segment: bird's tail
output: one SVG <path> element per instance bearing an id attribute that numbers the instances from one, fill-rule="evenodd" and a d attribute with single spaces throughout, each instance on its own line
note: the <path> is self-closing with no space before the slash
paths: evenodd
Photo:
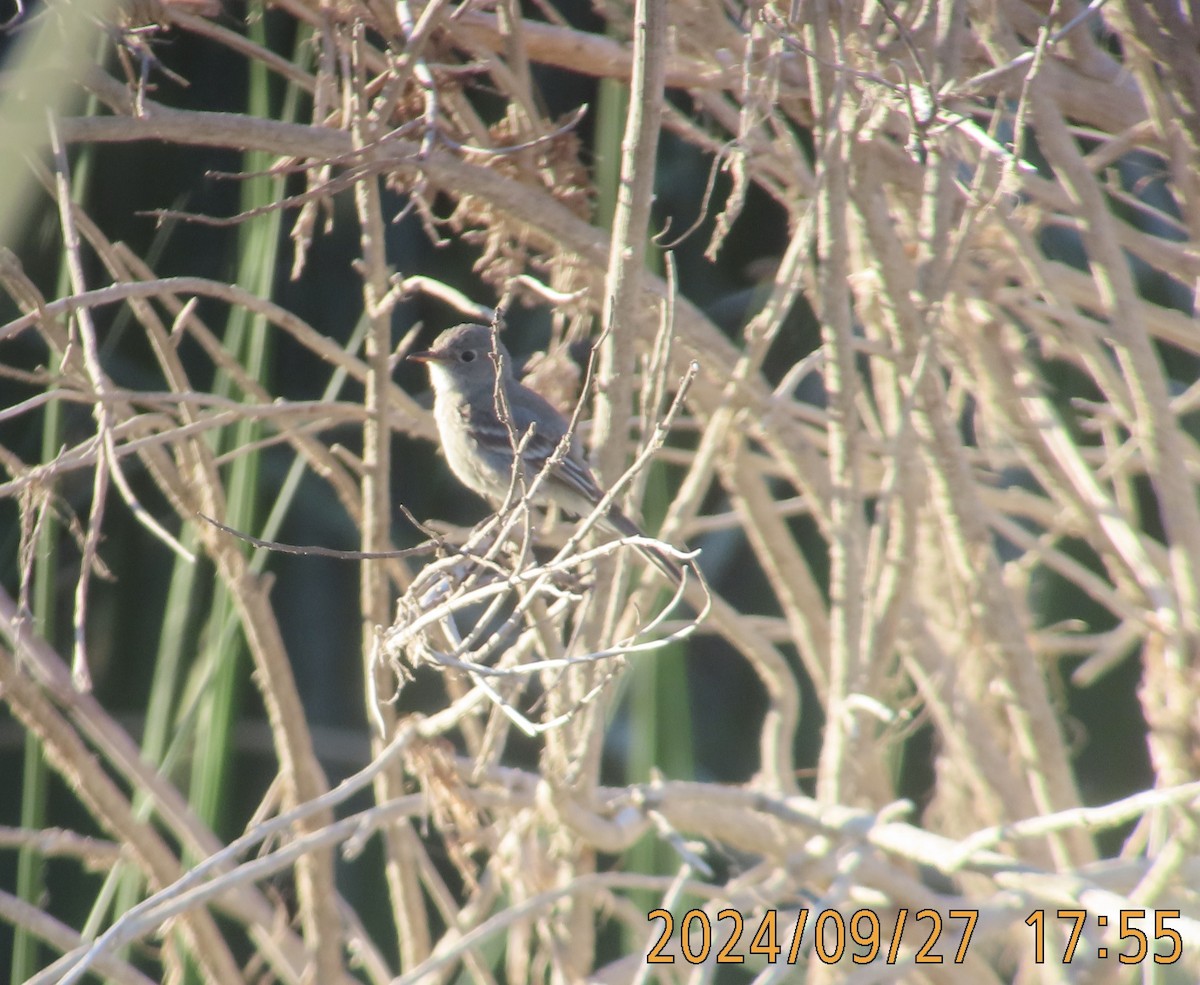
<path id="1" fill-rule="evenodd" d="M 674 584 L 681 584 L 684 578 L 684 570 L 677 560 L 663 549 L 650 545 L 638 544 L 637 549 L 645 558 L 651 562 Z M 597 525 L 606 532 L 621 537 L 647 537 L 640 527 L 614 506 L 605 517 L 600 518 Z"/>

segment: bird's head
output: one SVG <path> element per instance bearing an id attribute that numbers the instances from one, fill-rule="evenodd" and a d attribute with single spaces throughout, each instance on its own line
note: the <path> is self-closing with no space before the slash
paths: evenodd
<path id="1" fill-rule="evenodd" d="M 473 324 L 463 324 L 447 330 L 437 337 L 431 348 L 409 354 L 408 360 L 425 363 L 428 367 L 435 391 L 450 389 L 465 393 L 484 388 L 492 389 L 495 385 L 498 358 L 503 377 L 510 374 L 509 357 L 506 349 L 488 326 Z"/>

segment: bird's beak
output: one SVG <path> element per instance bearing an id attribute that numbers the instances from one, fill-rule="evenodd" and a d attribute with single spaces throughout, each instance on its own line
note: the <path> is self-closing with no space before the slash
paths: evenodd
<path id="1" fill-rule="evenodd" d="M 447 361 L 448 357 L 445 353 L 430 349 L 413 352 L 407 356 L 407 360 L 426 363 Z"/>

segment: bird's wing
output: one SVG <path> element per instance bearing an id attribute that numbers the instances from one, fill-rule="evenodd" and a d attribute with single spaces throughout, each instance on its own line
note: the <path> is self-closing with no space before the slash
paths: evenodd
<path id="1" fill-rule="evenodd" d="M 515 394 L 510 402 L 513 419 L 518 434 L 523 437 L 535 422 L 536 427 L 526 446 L 526 459 L 540 468 L 559 449 L 570 425 L 555 407 L 534 391 L 522 385 L 520 394 Z M 567 452 L 558 461 L 555 472 L 557 478 L 572 488 L 590 502 L 595 503 L 602 497 L 603 493 L 586 462 L 576 436 L 572 434 Z"/>

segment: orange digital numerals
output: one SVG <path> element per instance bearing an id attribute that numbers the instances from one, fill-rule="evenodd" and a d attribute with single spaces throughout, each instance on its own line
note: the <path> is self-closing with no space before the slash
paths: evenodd
<path id="1" fill-rule="evenodd" d="M 868 964 L 882 957 L 888 965 L 896 963 L 906 928 L 919 946 L 912 960 L 918 964 L 943 964 L 947 958 L 936 948 L 945 926 L 941 912 L 929 908 L 918 910 L 911 919 L 907 907 L 896 910 L 890 928 L 886 929 L 876 911 L 859 908 L 847 920 L 839 910 L 823 909 L 812 921 L 811 946 L 816 957 L 825 964 L 840 963 L 850 946 L 850 960 L 855 964 Z M 728 925 L 728 936 L 719 935 L 721 942 L 714 959 L 718 963 L 745 963 L 747 953 L 774 965 L 785 952 L 780 942 L 779 914 L 773 908 L 765 911 L 752 933 L 740 911 L 728 907 L 717 912 L 716 923 Z M 690 909 L 679 922 L 680 950 L 686 963 L 701 964 L 709 960 L 715 946 L 713 924 L 704 909 Z M 663 920 L 662 932 L 647 954 L 647 963 L 674 964 L 675 954 L 664 951 L 675 933 L 676 920 L 670 911 L 660 908 L 649 911 L 648 921 Z M 979 914 L 977 910 L 948 910 L 947 919 L 964 921 L 952 961 L 955 965 L 963 963 Z M 800 909 L 792 925 L 785 960 L 790 965 L 807 956 L 801 954 L 805 929 L 809 924 L 810 910 Z M 748 934 L 749 943 L 743 954 L 738 947 Z"/>
<path id="2" fill-rule="evenodd" d="M 1120 964 L 1138 964 L 1150 957 L 1155 964 L 1173 964 L 1181 959 L 1184 943 L 1180 930 L 1167 925 L 1168 920 L 1180 920 L 1180 909 L 1153 910 L 1154 947 L 1150 946 L 1150 934 L 1138 924 L 1149 924 L 1149 918 L 1145 909 L 1121 909 L 1119 913 L 1116 959 Z M 1089 946 L 1083 936 L 1086 924 L 1092 920 L 1099 933 L 1111 926 L 1110 916 L 1106 914 L 1091 914 L 1085 909 L 1057 909 L 1057 920 L 1070 926 L 1061 928 L 1059 934 L 1067 933 L 1060 962 L 1068 966 L 1080 953 L 1101 960 L 1112 958 L 1112 951 L 1107 942 Z M 1046 910 L 1039 909 L 1030 913 L 1024 922 L 1034 930 L 1034 962 L 1039 965 L 1046 962 Z M 1132 949 L 1125 943 L 1132 939 Z M 1164 946 L 1158 943 L 1164 940 L 1168 943 Z M 1110 937 L 1115 931 L 1108 930 Z"/>

